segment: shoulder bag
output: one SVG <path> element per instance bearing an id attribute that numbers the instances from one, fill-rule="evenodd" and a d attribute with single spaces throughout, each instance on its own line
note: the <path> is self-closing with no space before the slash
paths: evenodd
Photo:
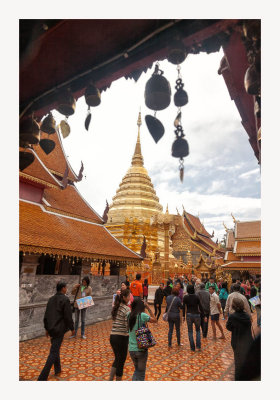
<path id="1" fill-rule="evenodd" d="M 138 329 L 135 331 L 136 335 L 137 345 L 139 349 L 147 349 L 156 345 L 156 341 L 147 325 L 140 327 L 140 315 L 138 315 Z"/>
<path id="2" fill-rule="evenodd" d="M 163 319 L 166 323 L 168 320 L 168 315 L 173 303 L 175 299 L 175 296 L 174 296 L 170 305 L 166 313 L 163 314 Z"/>

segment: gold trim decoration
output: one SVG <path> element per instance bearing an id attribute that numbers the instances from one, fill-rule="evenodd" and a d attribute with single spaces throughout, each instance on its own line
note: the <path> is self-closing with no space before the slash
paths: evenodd
<path id="1" fill-rule="evenodd" d="M 140 262 L 139 260 L 131 257 L 126 257 L 110 255 L 101 254 L 93 253 L 88 253 L 63 249 L 52 248 L 46 247 L 36 246 L 21 244 L 19 246 L 19 251 L 22 251 L 26 253 L 42 254 L 40 253 L 48 254 L 59 255 L 63 256 L 84 258 L 108 260 L 117 261 L 130 261 L 135 263 Z"/>
<path id="2" fill-rule="evenodd" d="M 73 214 L 65 212 L 59 209 L 53 208 L 55 207 L 48 206 L 44 204 L 42 204 L 46 210 L 53 212 L 54 212 L 61 215 L 67 216 L 78 219 L 83 220 L 90 222 L 92 222 L 98 225 L 96 221 L 87 217 L 81 216 L 77 214 Z M 100 224 L 100 226 L 104 226 L 102 225 Z"/>
<path id="3" fill-rule="evenodd" d="M 34 182 L 42 184 L 51 188 L 56 188 L 56 189 L 60 188 L 59 184 L 55 185 L 43 180 L 32 176 L 22 172 L 20 172 L 19 175 L 20 176 L 28 180 L 34 181 Z"/>

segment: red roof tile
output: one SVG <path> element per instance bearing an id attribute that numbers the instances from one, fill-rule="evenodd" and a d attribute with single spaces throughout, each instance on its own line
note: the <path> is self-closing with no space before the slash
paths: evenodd
<path id="1" fill-rule="evenodd" d="M 261 221 L 248 221 L 246 222 L 237 222 L 235 228 L 235 238 L 237 239 L 256 238 L 260 238 L 261 236 Z"/>
<path id="2" fill-rule="evenodd" d="M 227 251 L 225 257 L 225 261 L 240 261 L 240 257 L 238 257 L 231 251 Z"/>
<path id="3" fill-rule="evenodd" d="M 68 178 L 76 182 L 77 177 L 67 160 L 67 158 L 64 152 L 62 141 L 58 133 L 53 134 L 49 135 L 41 132 L 41 138 L 49 138 L 55 142 L 55 147 L 53 151 L 47 155 L 45 153 L 41 148 L 40 145 L 34 147 L 34 149 L 42 161 L 50 170 L 56 172 L 59 176 L 63 176 L 66 168 L 66 162 L 68 163 L 69 171 Z"/>
<path id="4" fill-rule="evenodd" d="M 211 236 L 206 230 L 198 217 L 196 217 L 189 213 L 185 212 L 184 214 L 188 219 L 193 227 L 196 231 L 201 233 L 209 237 Z"/>
<path id="5" fill-rule="evenodd" d="M 60 183 L 59 182 L 52 174 L 39 158 L 35 151 L 31 149 L 26 149 L 26 152 L 33 153 L 35 157 L 34 161 L 26 168 L 22 171 L 19 172 L 20 177 L 43 184 L 50 185 L 57 187 L 61 187 Z M 22 148 L 20 148 L 20 152 L 21 151 L 25 150 Z"/>
<path id="6" fill-rule="evenodd" d="M 33 248 L 34 252 L 45 252 L 48 248 L 50 253 L 57 254 L 69 254 L 70 251 L 73 255 L 84 257 L 103 257 L 140 261 L 141 257 L 123 245 L 109 233 L 103 225 L 98 225 L 90 222 L 86 222 L 44 211 L 42 206 L 20 201 L 19 210 L 20 221 L 19 226 L 20 238 L 19 236 L 20 249 Z"/>
<path id="7" fill-rule="evenodd" d="M 246 255 L 260 255 L 261 253 L 261 242 L 259 241 L 237 241 L 236 244 L 236 246 L 234 250 L 235 254 Z"/>
<path id="8" fill-rule="evenodd" d="M 255 269 L 260 270 L 261 266 L 261 262 L 241 262 L 243 261 L 237 262 L 238 261 L 234 262 L 234 261 L 222 265 L 222 268 L 226 270 L 250 270 Z"/>
<path id="9" fill-rule="evenodd" d="M 50 204 L 50 208 L 45 206 L 45 208 L 50 209 L 57 212 L 61 211 L 65 213 L 71 214 L 72 216 L 76 216 L 80 218 L 85 218 L 90 220 L 95 223 L 102 224 L 103 222 L 102 218 L 98 215 L 82 197 L 75 186 L 69 185 L 64 190 L 60 189 L 61 190 L 49 189 L 45 189 L 44 193 L 44 197 L 46 201 Z"/>

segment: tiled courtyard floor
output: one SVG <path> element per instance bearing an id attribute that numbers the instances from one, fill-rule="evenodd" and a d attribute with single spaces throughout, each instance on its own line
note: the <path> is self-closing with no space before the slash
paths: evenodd
<path id="1" fill-rule="evenodd" d="M 231 333 L 225 329 L 225 321 L 221 320 L 227 340 L 212 341 L 212 330 L 210 325 L 207 339 L 202 339 L 202 352 L 194 352 L 190 350 L 186 323 L 181 327 L 182 342 L 185 346 L 177 347 L 175 329 L 173 335 L 173 349 L 168 350 L 167 343 L 168 324 L 160 319 L 159 324 L 149 324 L 158 344 L 149 350 L 146 374 L 146 380 L 151 381 L 227 381 L 234 380 L 233 352 L 230 343 Z M 70 332 L 65 335 L 61 350 L 61 356 L 62 372 L 60 377 L 55 377 L 53 367 L 49 376 L 49 381 L 101 381 L 108 380 L 109 373 L 114 357 L 109 341 L 111 321 L 105 321 L 86 327 L 86 333 L 87 339 L 83 340 L 79 337 L 69 340 Z M 49 353 L 50 340 L 45 337 L 39 338 L 19 343 L 19 379 L 26 381 L 36 381 Z M 123 380 L 131 380 L 134 369 L 129 353 L 124 368 Z M 256 314 L 253 313 L 253 325 L 256 333 Z"/>

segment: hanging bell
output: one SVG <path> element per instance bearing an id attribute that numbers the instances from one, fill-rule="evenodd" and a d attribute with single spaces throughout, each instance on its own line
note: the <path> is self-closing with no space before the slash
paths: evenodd
<path id="1" fill-rule="evenodd" d="M 183 89 L 181 87 L 174 95 L 174 103 L 176 106 L 177 107 L 181 107 L 187 104 L 188 102 L 188 96 L 187 92 Z"/>
<path id="2" fill-rule="evenodd" d="M 159 70 L 159 66 L 156 64 L 154 73 L 150 79 L 146 82 L 144 97 L 145 95 L 145 103 L 147 107 L 153 110 L 162 110 L 168 107 L 171 101 L 171 89 L 170 85 L 168 81 L 163 75 L 163 71 Z"/>
<path id="3" fill-rule="evenodd" d="M 47 155 L 52 152 L 55 147 L 55 142 L 53 140 L 47 139 L 41 139 L 39 143 L 39 144 L 42 149 Z"/>
<path id="4" fill-rule="evenodd" d="M 261 116 L 261 98 L 260 96 L 256 96 L 255 104 L 254 107 L 254 111 L 257 118 L 260 118 Z"/>
<path id="5" fill-rule="evenodd" d="M 39 125 L 36 120 L 32 117 L 27 118 L 20 122 L 20 146 L 23 147 L 27 145 L 31 144 L 35 145 L 39 143 L 40 137 L 40 129 Z"/>
<path id="6" fill-rule="evenodd" d="M 174 142 L 172 146 L 172 156 L 178 158 L 182 158 L 188 156 L 189 152 L 189 146 L 187 140 L 181 137 L 177 137 Z"/>
<path id="7" fill-rule="evenodd" d="M 177 65 L 180 64 L 186 59 L 187 55 L 186 49 L 185 46 L 182 41 L 178 40 L 173 40 L 170 46 L 168 54 L 167 59 L 170 63 Z"/>
<path id="8" fill-rule="evenodd" d="M 244 84 L 246 92 L 251 95 L 260 95 L 260 74 L 257 70 L 255 65 L 253 63 L 246 71 L 244 79 Z"/>
<path id="9" fill-rule="evenodd" d="M 145 116 L 145 121 L 149 131 L 155 142 L 157 143 L 161 138 L 164 134 L 165 130 L 163 125 L 160 120 L 159 120 L 155 117 L 150 115 L 146 115 L 148 116 Z"/>
<path id="10" fill-rule="evenodd" d="M 52 134 L 56 133 L 56 128 L 55 130 L 56 124 L 56 123 L 51 112 L 50 112 L 46 118 L 43 121 L 40 127 L 40 130 L 48 134 Z"/>
<path id="11" fill-rule="evenodd" d="M 88 106 L 93 107 L 94 107 L 98 106 L 101 102 L 101 95 L 99 89 L 92 84 L 89 84 L 86 89 L 85 92 L 85 100 Z"/>
<path id="12" fill-rule="evenodd" d="M 34 154 L 30 153 L 32 152 L 20 151 L 19 154 L 19 167 L 20 171 L 22 171 L 28 167 L 30 165 L 31 165 L 35 158 Z"/>
<path id="13" fill-rule="evenodd" d="M 56 109 L 57 111 L 66 116 L 69 116 L 74 114 L 76 106 L 76 102 L 73 96 L 70 91 L 71 90 L 65 90 L 60 94 L 58 102 L 58 105 Z"/>
<path id="14" fill-rule="evenodd" d="M 68 136 L 69 136 L 70 132 L 70 127 L 67 121 L 68 120 L 62 120 L 60 123 L 60 130 L 64 139 L 65 138 Z"/>

